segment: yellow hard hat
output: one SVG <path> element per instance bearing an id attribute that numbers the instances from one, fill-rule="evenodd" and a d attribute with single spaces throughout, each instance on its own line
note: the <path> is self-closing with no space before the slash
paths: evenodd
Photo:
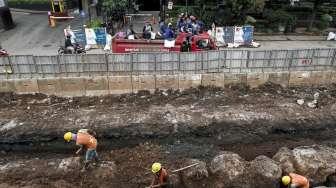
<path id="1" fill-rule="evenodd" d="M 64 134 L 64 140 L 66 140 L 67 142 L 71 142 L 70 141 L 72 138 L 72 133 L 70 132 L 68 132 Z"/>
<path id="2" fill-rule="evenodd" d="M 292 179 L 288 176 L 283 176 L 282 179 L 282 183 L 286 186 L 290 184 L 291 180 Z"/>
<path id="3" fill-rule="evenodd" d="M 152 166 L 152 172 L 155 173 L 159 172 L 161 169 L 161 164 L 159 163 L 154 163 Z"/>

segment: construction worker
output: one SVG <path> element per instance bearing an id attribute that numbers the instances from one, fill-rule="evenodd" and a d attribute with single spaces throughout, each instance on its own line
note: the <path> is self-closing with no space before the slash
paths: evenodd
<path id="1" fill-rule="evenodd" d="M 152 166 L 152 171 L 154 175 L 153 181 L 152 182 L 150 188 L 168 188 L 169 184 L 169 178 L 167 170 L 163 168 L 161 164 L 159 163 L 154 163 Z"/>
<path id="2" fill-rule="evenodd" d="M 289 175 L 283 176 L 281 180 L 283 185 L 284 185 L 290 188 L 309 188 L 309 182 L 307 178 L 303 176 L 293 173 L 289 173 Z"/>
<path id="3" fill-rule="evenodd" d="M 65 133 L 64 135 L 64 139 L 68 142 L 72 141 L 71 140 L 76 142 L 76 145 L 79 145 L 80 147 L 76 152 L 76 154 L 79 154 L 85 146 L 86 152 L 85 159 L 85 163 L 83 168 L 82 171 L 85 171 L 87 168 L 89 164 L 93 159 L 97 162 L 98 162 L 98 155 L 96 151 L 97 143 L 97 141 L 95 137 L 94 138 L 95 133 L 87 129 L 81 129 L 76 134 L 69 132 Z"/>

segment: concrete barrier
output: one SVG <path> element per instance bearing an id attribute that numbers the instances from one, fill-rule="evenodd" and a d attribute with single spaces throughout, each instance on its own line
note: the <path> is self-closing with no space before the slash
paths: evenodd
<path id="1" fill-rule="evenodd" d="M 25 94 L 38 93 L 39 91 L 38 84 L 36 79 L 20 79 L 18 80 L 14 80 L 15 90 L 16 93 L 21 94 Z"/>
<path id="2" fill-rule="evenodd" d="M 177 75 L 156 75 L 156 89 L 162 90 L 173 89 L 178 89 L 179 87 L 179 76 Z"/>
<path id="3" fill-rule="evenodd" d="M 37 81 L 40 94 L 41 93 L 49 95 L 60 95 L 63 91 L 61 87 L 61 83 L 60 83 L 59 79 L 55 78 L 49 78 L 47 79 L 38 79 Z"/>
<path id="4" fill-rule="evenodd" d="M 241 74 L 229 73 L 225 73 L 224 76 L 224 86 L 228 86 L 238 84 L 247 84 L 247 74 Z"/>
<path id="5" fill-rule="evenodd" d="M 203 74 L 202 77 L 202 86 L 211 86 L 220 87 L 224 87 L 224 74 L 222 73 L 213 73 L 211 74 Z"/>
<path id="6" fill-rule="evenodd" d="M 85 81 L 85 95 L 88 96 L 94 96 L 105 95 L 109 94 L 109 85 L 107 77 L 96 77 L 92 78 L 86 78 Z"/>
<path id="7" fill-rule="evenodd" d="M 200 74 L 180 74 L 179 77 L 179 89 L 188 89 L 192 87 L 197 87 L 201 85 L 202 81 L 202 75 Z"/>
<path id="8" fill-rule="evenodd" d="M 312 84 L 315 85 L 323 85 L 333 83 L 331 82 L 333 75 L 336 73 L 332 71 L 312 71 L 310 76 L 312 81 Z"/>
<path id="9" fill-rule="evenodd" d="M 268 75 L 268 81 L 272 83 L 281 85 L 283 87 L 288 87 L 289 83 L 289 79 L 290 75 L 289 72 L 277 72 L 275 73 L 268 73 L 269 77 Z"/>
<path id="10" fill-rule="evenodd" d="M 13 80 L 1 80 L 0 83 L 0 92 L 15 92 L 15 85 Z"/>
<path id="11" fill-rule="evenodd" d="M 267 82 L 269 77 L 269 75 L 265 73 L 250 73 L 252 74 L 247 74 L 247 86 L 248 84 L 251 88 L 255 88 Z"/>
<path id="12" fill-rule="evenodd" d="M 70 78 L 63 78 L 59 79 L 61 87 L 61 90 L 60 95 L 63 96 L 85 96 L 85 78 L 80 78 L 82 77 L 77 78 L 74 77 Z"/>
<path id="13" fill-rule="evenodd" d="M 116 94 L 131 93 L 132 91 L 132 80 L 131 76 L 110 76 L 109 78 L 108 76 L 109 93 L 112 94 Z"/>
<path id="14" fill-rule="evenodd" d="M 336 71 L 331 71 L 330 83 L 336 83 Z"/>
<path id="15" fill-rule="evenodd" d="M 187 89 L 191 87 L 197 87 L 201 85 L 206 86 L 212 86 L 223 87 L 235 84 L 247 84 L 253 88 L 263 84 L 268 81 L 273 83 L 282 85 L 283 87 L 290 86 L 298 86 L 303 85 L 307 86 L 316 85 L 320 85 L 336 83 L 336 71 L 294 71 L 292 72 L 260 73 L 248 73 L 244 74 L 226 73 L 189 74 L 161 75 L 138 75 L 128 76 L 92 77 L 51 78 L 31 79 L 23 80 L 25 79 L 2 80 L 0 82 L 0 92 L 15 92 L 21 94 L 34 93 L 38 93 L 38 92 L 50 95 L 69 96 L 82 96 L 86 95 L 91 96 L 96 96 L 110 94 L 120 94 L 134 92 L 141 90 L 146 90 L 153 91 L 156 89 L 166 90 L 167 89 Z"/>
<path id="16" fill-rule="evenodd" d="M 151 92 L 154 92 L 156 87 L 155 84 L 155 75 L 133 75 L 132 78 L 132 86 L 133 92 L 136 92 L 142 90 L 147 90 Z"/>
<path id="17" fill-rule="evenodd" d="M 312 80 L 311 75 L 311 71 L 298 71 L 296 72 L 290 72 L 289 85 L 290 86 L 296 86 L 309 85 L 313 85 L 314 80 Z"/>

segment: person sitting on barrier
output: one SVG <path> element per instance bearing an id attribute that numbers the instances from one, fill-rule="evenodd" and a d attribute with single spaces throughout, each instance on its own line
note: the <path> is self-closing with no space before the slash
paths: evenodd
<path id="1" fill-rule="evenodd" d="M 127 27 L 125 34 L 126 32 L 126 39 L 136 39 L 135 34 L 135 30 L 134 32 L 133 26 L 131 23 L 128 28 Z"/>
<path id="2" fill-rule="evenodd" d="M 150 40 L 151 39 L 152 31 L 153 33 L 153 28 L 151 24 L 150 24 L 147 20 L 143 29 L 143 38 L 146 39 Z"/>
<path id="3" fill-rule="evenodd" d="M 186 24 L 185 20 L 185 16 L 183 12 L 179 17 L 179 19 L 176 26 L 177 27 L 179 32 L 184 32 L 184 28 Z"/>
<path id="4" fill-rule="evenodd" d="M 75 49 L 73 45 L 71 40 L 71 36 L 69 35 L 67 35 L 65 41 L 65 49 L 67 52 L 68 53 L 73 54 L 75 51 Z"/>
<path id="5" fill-rule="evenodd" d="M 167 28 L 165 29 L 164 34 L 164 39 L 167 40 L 174 40 L 175 35 L 173 29 L 172 30 L 172 25 L 173 24 L 169 23 Z"/>

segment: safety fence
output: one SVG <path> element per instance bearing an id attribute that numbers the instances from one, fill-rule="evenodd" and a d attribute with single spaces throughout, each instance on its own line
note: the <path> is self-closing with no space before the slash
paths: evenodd
<path id="1" fill-rule="evenodd" d="M 122 75 L 161 74 L 194 73 L 206 73 L 229 72 L 237 73 L 260 72 L 294 71 L 307 70 L 333 70 L 335 67 L 336 53 L 336 49 L 300 49 L 298 50 L 268 50 L 264 51 L 252 50 L 228 50 L 210 51 L 187 53 L 141 53 L 119 54 L 98 54 L 76 55 L 35 56 L 25 55 L 16 55 L 0 58 L 0 79 L 31 78 L 66 77 Z"/>

